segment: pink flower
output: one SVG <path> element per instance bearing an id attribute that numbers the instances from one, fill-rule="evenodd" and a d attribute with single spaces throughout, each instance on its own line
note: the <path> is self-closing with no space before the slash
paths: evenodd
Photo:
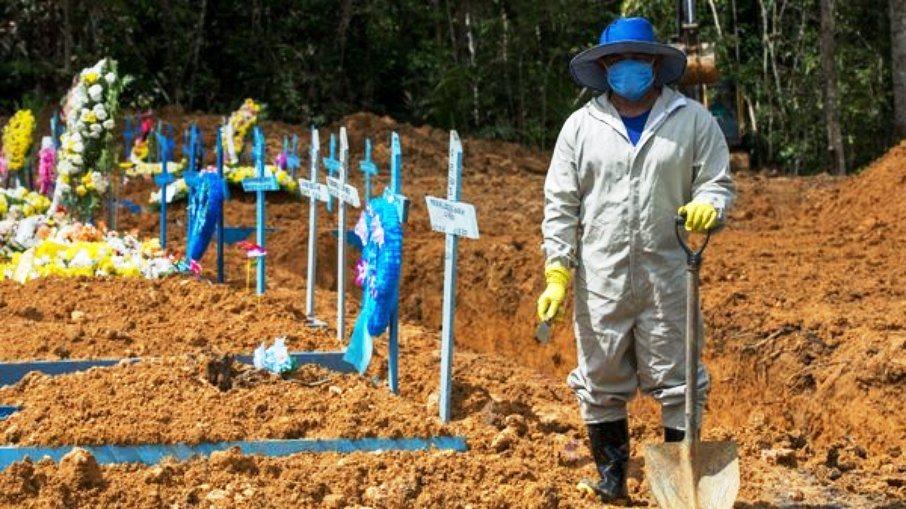
<path id="1" fill-rule="evenodd" d="M 38 182 L 39 192 L 46 195 L 50 195 L 51 193 L 55 177 L 54 170 L 56 159 L 56 154 L 53 146 L 41 148 L 39 155 L 39 161 Z"/>
<path id="2" fill-rule="evenodd" d="M 153 112 L 149 110 L 148 112 L 141 114 L 141 139 L 144 140 L 148 135 L 154 127 L 154 123 Z"/>
<path id="3" fill-rule="evenodd" d="M 266 249 L 259 245 L 248 241 L 242 241 L 237 243 L 237 247 L 244 250 L 248 258 L 253 258 L 262 257 L 267 255 Z"/>

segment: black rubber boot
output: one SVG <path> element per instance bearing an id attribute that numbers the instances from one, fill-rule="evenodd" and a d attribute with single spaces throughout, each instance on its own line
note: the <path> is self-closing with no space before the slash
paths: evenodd
<path id="1" fill-rule="evenodd" d="M 684 430 L 674 428 L 664 427 L 664 441 L 668 443 L 673 442 L 680 442 L 684 439 L 685 435 Z"/>
<path id="2" fill-rule="evenodd" d="M 598 482 L 584 480 L 578 485 L 582 489 L 592 490 L 605 503 L 628 498 L 626 479 L 627 468 L 629 456 L 629 439 L 628 420 L 624 420 L 592 424 L 587 425 L 591 450 L 600 478 Z"/>

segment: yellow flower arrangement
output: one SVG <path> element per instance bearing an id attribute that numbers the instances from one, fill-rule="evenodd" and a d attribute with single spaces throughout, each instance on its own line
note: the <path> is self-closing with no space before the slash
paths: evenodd
<path id="1" fill-rule="evenodd" d="M 153 176 L 162 172 L 162 163 L 136 162 L 132 161 L 129 167 L 124 167 L 126 176 L 131 177 Z M 176 175 L 181 174 L 188 163 L 183 159 L 177 162 L 169 162 L 167 166 L 168 172 Z"/>
<path id="2" fill-rule="evenodd" d="M 224 168 L 224 179 L 228 185 L 241 188 L 243 180 L 256 177 L 256 168 L 252 166 L 233 166 Z M 275 177 L 281 190 L 293 194 L 298 194 L 299 190 L 297 181 L 293 180 L 289 173 L 273 165 L 265 165 L 266 173 Z M 183 178 L 179 178 L 169 185 L 166 195 L 169 199 L 167 203 L 179 202 L 188 196 L 188 188 Z M 151 192 L 148 202 L 151 207 L 159 207 L 161 193 L 159 189 Z M 179 170 L 185 165 L 185 161 L 183 161 Z M 137 166 L 133 171 L 137 171 L 141 166 Z M 160 173 L 158 168 L 156 173 Z"/>
<path id="3" fill-rule="evenodd" d="M 38 192 L 30 191 L 24 187 L 18 187 L 13 189 L 0 189 L 0 219 L 7 218 L 19 219 L 39 214 L 43 214 L 49 209 L 51 202 L 48 197 Z"/>
<path id="4" fill-rule="evenodd" d="M 147 139 L 142 139 L 138 138 L 135 142 L 131 151 L 130 158 L 132 161 L 137 163 L 146 161 L 149 154 L 149 143 Z"/>
<path id="5" fill-rule="evenodd" d="M 260 114 L 262 110 L 262 105 L 255 102 L 252 98 L 247 98 L 240 107 L 230 115 L 228 122 L 232 132 L 232 140 L 223 139 L 224 146 L 230 145 L 234 150 L 227 150 L 227 154 L 235 154 L 236 159 L 230 158 L 229 164 L 236 164 L 244 146 L 244 142 L 252 127 L 258 123 Z M 226 131 L 223 136 L 227 136 Z"/>
<path id="6" fill-rule="evenodd" d="M 143 243 L 130 236 L 121 237 L 111 233 L 99 240 L 85 240 L 67 239 L 74 231 L 85 227 L 76 223 L 59 228 L 53 237 L 42 240 L 26 251 L 12 253 L 7 263 L 0 263 L 0 280 L 11 279 L 23 283 L 28 280 L 44 277 L 112 276 L 158 278 L 174 273 L 176 269 L 172 259 L 153 241 Z"/>
<path id="7" fill-rule="evenodd" d="M 32 144 L 35 127 L 35 118 L 30 110 L 18 110 L 9 121 L 3 130 L 2 136 L 3 146 L 3 157 L 6 159 L 8 171 L 19 171 L 24 167 L 26 158 L 29 150 Z"/>
<path id="8" fill-rule="evenodd" d="M 281 189 L 285 189 L 288 193 L 294 194 L 298 193 L 298 182 L 291 177 L 289 173 L 282 169 L 278 169 L 274 174 Z"/>

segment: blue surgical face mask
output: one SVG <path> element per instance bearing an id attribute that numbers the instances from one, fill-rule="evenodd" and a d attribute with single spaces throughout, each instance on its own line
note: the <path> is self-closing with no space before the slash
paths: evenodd
<path id="1" fill-rule="evenodd" d="M 608 83 L 613 91 L 622 97 L 631 101 L 639 101 L 651 88 L 654 81 L 653 64 L 640 60 L 624 59 L 608 67 L 607 72 L 607 77 Z"/>

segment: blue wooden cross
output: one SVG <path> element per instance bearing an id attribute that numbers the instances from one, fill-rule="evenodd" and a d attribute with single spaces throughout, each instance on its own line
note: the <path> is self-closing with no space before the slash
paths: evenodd
<path id="1" fill-rule="evenodd" d="M 264 135 L 260 127 L 256 126 L 253 132 L 253 149 L 252 153 L 256 168 L 256 177 L 244 179 L 242 183 L 244 192 L 256 192 L 256 243 L 263 249 L 265 245 L 266 220 L 265 209 L 266 204 L 265 193 L 280 190 L 275 175 L 266 175 L 265 171 L 266 157 L 266 151 Z M 265 256 L 257 256 L 256 293 L 261 296 L 265 291 Z"/>
<path id="2" fill-rule="evenodd" d="M 217 236 L 217 247 L 216 251 L 217 259 L 217 279 L 218 283 L 224 283 L 224 252 L 225 230 L 224 222 L 225 210 L 225 204 L 218 219 Z M 224 155 L 222 142 L 223 132 L 223 127 L 218 127 L 216 135 L 216 143 L 215 150 L 217 173 L 223 181 Z M 228 188 L 224 182 L 224 189 Z"/>
<path id="3" fill-rule="evenodd" d="M 334 134 L 331 134 L 329 141 L 329 157 L 323 158 L 323 163 L 328 172 L 328 177 L 334 177 L 340 169 L 340 162 L 336 157 L 336 138 Z M 326 204 L 327 212 L 332 213 L 333 211 L 333 199 L 329 195 Z"/>
<path id="4" fill-rule="evenodd" d="M 167 234 L 167 187 L 176 180 L 168 170 L 168 164 L 175 144 L 172 138 L 168 136 L 162 125 L 159 122 L 157 131 L 155 134 L 158 144 L 158 158 L 161 164 L 161 172 L 154 176 L 155 183 L 160 189 L 160 232 L 159 237 L 161 248 L 166 248 Z"/>
<path id="5" fill-rule="evenodd" d="M 372 161 L 372 144 L 370 138 L 366 138 L 365 143 L 365 154 L 364 159 L 360 163 L 360 169 L 364 176 L 364 200 L 366 204 L 369 201 L 372 195 L 371 177 L 378 175 L 379 169 L 376 164 Z"/>
<path id="6" fill-rule="evenodd" d="M 406 223 L 409 200 L 402 194 L 402 156 L 400 138 L 396 132 L 391 132 L 390 181 L 390 194 L 396 203 L 398 208 L 401 225 Z M 399 316 L 398 309 L 394 309 L 392 313 L 389 327 L 388 350 L 388 385 L 393 394 L 399 394 L 399 367 L 398 363 L 399 353 Z M 399 280 L 396 287 L 399 292 Z"/>
<path id="7" fill-rule="evenodd" d="M 62 134 L 63 130 L 63 126 L 60 121 L 59 113 L 55 111 L 51 119 L 51 135 L 56 149 L 60 149 L 60 138 Z"/>
<path id="8" fill-rule="evenodd" d="M 128 115 L 125 119 L 125 123 L 123 135 L 124 143 L 124 158 L 127 162 L 130 159 L 131 151 L 136 135 L 136 130 L 133 126 L 132 120 Z M 52 120 L 52 131 L 53 129 L 53 118 Z"/>
<path id="9" fill-rule="evenodd" d="M 191 228 L 191 219 L 194 215 L 192 208 L 193 197 L 198 179 L 198 167 L 202 164 L 204 155 L 203 138 L 197 125 L 193 122 L 184 134 L 184 143 L 182 147 L 182 152 L 188 163 L 183 173 L 183 177 L 188 189 L 186 223 L 186 239 L 188 239 Z"/>
<path id="10" fill-rule="evenodd" d="M 290 143 L 286 137 L 284 137 L 284 152 L 286 159 L 287 170 L 288 170 L 292 179 L 295 180 L 297 171 L 300 167 L 301 161 L 298 150 L 299 144 L 299 136 L 294 134 Z"/>
<path id="11" fill-rule="evenodd" d="M 442 315 L 440 388 L 439 407 L 440 418 L 442 422 L 450 422 L 452 407 L 452 387 L 454 344 L 454 325 L 456 302 L 457 267 L 458 253 L 458 240 L 461 233 L 457 230 L 447 229 L 445 244 L 445 264 Z M 452 202 L 459 202 L 461 191 L 462 163 L 463 155 L 461 141 L 456 131 L 450 131 L 447 201 Z"/>

